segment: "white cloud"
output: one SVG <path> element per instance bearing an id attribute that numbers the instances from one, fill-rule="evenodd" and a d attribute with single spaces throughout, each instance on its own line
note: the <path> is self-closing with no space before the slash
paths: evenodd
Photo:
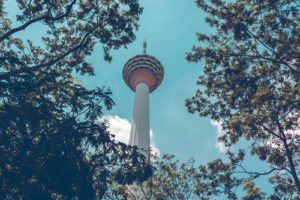
<path id="1" fill-rule="evenodd" d="M 128 120 L 126 119 L 120 118 L 119 116 L 115 115 L 116 116 L 106 115 L 108 116 L 104 116 L 102 119 L 106 120 L 109 122 L 109 126 L 108 130 L 114 135 L 116 140 L 123 143 L 128 144 L 129 140 L 130 126 L 131 126 Z"/>
<path id="2" fill-rule="evenodd" d="M 283 142 L 278 138 L 272 137 L 268 139 L 267 139 L 260 145 L 265 146 L 266 146 L 270 148 L 277 149 L 283 151 L 285 151 Z M 287 142 L 288 144 L 292 142 L 298 142 L 300 137 L 300 131 L 299 127 L 297 130 L 295 127 L 295 130 L 289 130 L 285 132 L 286 138 L 287 138 Z M 226 132 L 223 130 L 222 125 L 222 121 L 219 121 L 211 120 L 211 124 L 217 128 L 217 136 L 219 137 L 223 136 Z M 226 147 L 224 143 L 217 141 L 215 144 L 215 146 L 218 150 L 220 152 L 226 152 L 228 148 Z M 297 122 L 300 124 L 300 117 Z M 274 132 L 278 132 L 277 130 Z M 292 115 L 288 116 L 291 117 Z"/>
<path id="3" fill-rule="evenodd" d="M 222 123 L 223 122 L 219 121 L 212 120 L 210 121 L 213 126 L 217 127 L 217 136 L 220 137 L 224 135 L 225 133 L 225 132 L 222 127 Z M 227 148 L 228 149 L 224 144 L 224 143 L 217 141 L 216 140 L 215 146 L 218 150 L 218 151 L 223 153 L 226 152 Z"/>
<path id="4" fill-rule="evenodd" d="M 108 130 L 114 135 L 115 135 L 115 139 L 120 142 L 127 144 L 129 143 L 130 130 L 131 126 L 130 122 L 125 118 L 122 118 L 116 115 L 115 116 L 107 115 L 105 116 L 104 116 L 99 120 L 106 120 L 109 122 L 109 126 Z M 152 152 L 153 153 L 159 155 L 160 152 L 153 142 L 153 132 L 154 131 L 150 130 L 150 145 Z"/>

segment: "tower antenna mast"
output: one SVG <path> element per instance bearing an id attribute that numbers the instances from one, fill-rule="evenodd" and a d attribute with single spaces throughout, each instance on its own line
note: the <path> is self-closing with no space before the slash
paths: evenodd
<path id="1" fill-rule="evenodd" d="M 146 40 L 144 40 L 143 45 L 143 54 L 146 54 L 147 43 Z"/>

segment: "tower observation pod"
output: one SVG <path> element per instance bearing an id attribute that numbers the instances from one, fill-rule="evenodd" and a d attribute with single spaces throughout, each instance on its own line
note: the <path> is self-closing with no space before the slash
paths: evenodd
<path id="1" fill-rule="evenodd" d="M 140 152 L 145 154 L 149 150 L 150 146 L 150 131 L 149 108 L 149 93 L 153 92 L 160 84 L 162 82 L 164 75 L 164 71 L 162 66 L 160 62 L 154 57 L 150 55 L 146 54 L 146 42 L 145 40 L 143 54 L 137 55 L 131 58 L 125 63 L 122 74 L 125 82 L 131 90 L 135 92 L 135 97 L 133 113 L 130 134 L 129 145 L 136 146 L 138 147 Z"/>

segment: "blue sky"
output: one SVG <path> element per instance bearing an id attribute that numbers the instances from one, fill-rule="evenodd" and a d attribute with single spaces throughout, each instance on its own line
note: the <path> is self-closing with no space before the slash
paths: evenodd
<path id="1" fill-rule="evenodd" d="M 109 63 L 103 60 L 102 44 L 97 45 L 93 53 L 87 60 L 95 67 L 95 76 L 89 76 L 79 77 L 89 89 L 105 86 L 110 87 L 113 93 L 112 97 L 116 104 L 111 111 L 104 111 L 107 119 L 115 119 L 111 122 L 112 130 L 117 131 L 115 134 L 124 139 L 128 138 L 129 130 L 133 109 L 134 97 L 134 93 L 127 87 L 122 78 L 122 70 L 126 61 L 134 55 L 142 53 L 143 40 L 147 39 L 147 53 L 157 58 L 164 66 L 165 74 L 163 82 L 154 92 L 150 94 L 150 124 L 153 134 L 152 141 L 159 150 L 161 154 L 174 154 L 176 158 L 182 161 L 186 161 L 193 156 L 197 163 L 204 164 L 217 158 L 226 156 L 221 150 L 217 144 L 217 135 L 222 133 L 218 124 L 213 122 L 208 118 L 199 117 L 197 114 L 189 114 L 184 104 L 184 100 L 189 97 L 193 96 L 196 89 L 196 82 L 198 77 L 202 72 L 204 63 L 188 63 L 185 59 L 185 53 L 189 51 L 195 45 L 201 45 L 196 41 L 195 32 L 198 31 L 204 33 L 211 33 L 214 31 L 204 22 L 205 14 L 196 5 L 194 1 L 172 0 L 141 0 L 140 3 L 144 10 L 139 23 L 141 28 L 136 33 L 137 39 L 126 49 L 123 48 L 112 52 L 113 60 Z M 20 33 L 23 37 L 37 37 L 44 32 L 40 25 L 36 25 Z M 247 163 L 247 167 L 256 169 L 258 167 L 264 168 L 263 164 L 257 165 L 258 160 L 249 156 Z M 14 1 L 8 0 L 7 5 L 10 11 L 8 17 L 14 20 L 15 14 L 12 8 L 16 5 Z M 266 184 L 266 180 L 262 180 L 262 184 Z"/>
<path id="2" fill-rule="evenodd" d="M 96 76 L 83 79 L 86 85 L 91 88 L 105 85 L 111 88 L 116 105 L 113 110 L 105 113 L 107 115 L 116 115 L 131 121 L 134 98 L 134 93 L 127 87 L 122 78 L 122 70 L 125 63 L 129 58 L 142 52 L 142 43 L 145 38 L 147 41 L 147 53 L 152 55 L 159 59 L 164 66 L 165 74 L 163 82 L 154 92 L 150 94 L 150 126 L 154 134 L 153 141 L 161 153 L 175 154 L 178 159 L 183 160 L 193 157 L 200 162 L 206 162 L 222 155 L 215 146 L 217 138 L 217 128 L 211 124 L 209 118 L 201 118 L 196 115 L 189 114 L 184 104 L 184 99 L 193 95 L 196 88 L 196 81 L 201 72 L 203 63 L 194 64 L 188 63 L 185 59 L 185 53 L 189 51 L 193 45 L 197 44 L 195 33 L 197 30 L 208 33 L 212 31 L 204 22 L 204 16 L 200 9 L 198 9 L 193 1 L 168 0 L 142 0 L 141 5 L 145 8 L 140 20 L 140 29 L 136 34 L 138 39 L 126 49 L 122 49 L 112 52 L 113 60 L 111 63 L 103 62 L 101 46 L 95 49 L 94 53 L 89 59 L 95 68 Z"/>

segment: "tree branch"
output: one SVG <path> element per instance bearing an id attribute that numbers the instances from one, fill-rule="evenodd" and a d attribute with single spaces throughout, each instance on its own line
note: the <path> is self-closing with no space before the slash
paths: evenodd
<path id="1" fill-rule="evenodd" d="M 279 135 L 277 134 L 273 131 L 269 129 L 265 126 L 262 124 L 262 127 L 267 131 L 276 137 L 282 140 L 283 138 Z"/>
<path id="2" fill-rule="evenodd" d="M 6 39 L 11 35 L 21 30 L 23 30 L 27 27 L 33 23 L 34 23 L 41 20 L 45 19 L 47 15 L 42 15 L 42 16 L 35 18 L 16 28 L 12 29 L 4 34 L 0 37 L 0 42 L 1 42 Z"/>
<path id="3" fill-rule="evenodd" d="M 142 183 L 139 183 L 138 185 L 140 188 L 146 200 L 150 200 L 150 197 L 149 199 L 145 191 L 144 190 L 143 185 L 142 187 Z"/>
<path id="4" fill-rule="evenodd" d="M 271 52 L 277 56 L 278 56 L 280 63 L 285 65 L 291 70 L 294 72 L 299 73 L 299 72 L 289 65 L 287 62 L 283 61 L 277 53 L 269 47 L 257 37 L 252 33 L 250 32 L 252 31 L 247 30 L 245 31 L 255 39 L 267 49 Z"/>
<path id="5" fill-rule="evenodd" d="M 273 168 L 269 171 L 260 173 L 261 172 L 250 172 L 245 169 L 241 164 L 237 164 L 237 166 L 239 166 L 243 171 L 243 173 L 246 173 L 251 175 L 255 175 L 253 179 L 257 178 L 258 177 L 263 175 L 267 175 L 275 171 L 276 170 L 285 170 L 285 168 Z"/>
<path id="6" fill-rule="evenodd" d="M 300 191 L 300 184 L 296 171 L 292 156 L 292 153 L 288 146 L 286 137 L 282 128 L 278 120 L 276 120 L 276 123 L 280 132 L 282 136 L 282 140 L 284 144 L 285 150 L 288 160 L 290 168 L 291 173 L 293 177 L 299 193 Z"/>
<path id="7" fill-rule="evenodd" d="M 5 73 L 0 74 L 0 78 L 6 77 L 14 75 L 17 75 L 24 72 L 30 72 L 35 71 L 39 69 L 44 67 L 48 67 L 54 64 L 60 60 L 64 58 L 70 54 L 71 53 L 83 47 L 84 47 L 84 43 L 86 39 L 97 27 L 91 30 L 91 31 L 87 33 L 81 41 L 80 44 L 69 50 L 63 54 L 52 60 L 46 63 L 44 63 L 31 67 L 22 67 L 19 69 Z"/>
<path id="8" fill-rule="evenodd" d="M 133 191 L 132 193 L 126 184 L 127 191 L 131 194 L 134 199 L 135 200 L 137 200 L 134 194 L 133 195 Z"/>
<path id="9" fill-rule="evenodd" d="M 53 21 L 57 21 L 67 16 L 71 11 L 73 6 L 76 2 L 78 0 L 73 0 L 73 2 L 69 5 L 65 14 L 56 17 L 52 17 L 48 15 L 50 14 L 45 14 L 41 16 L 35 18 L 31 20 L 30 20 L 22 25 L 16 28 L 12 29 L 4 34 L 0 37 L 0 42 L 4 41 L 6 39 L 13 34 L 19 31 L 24 30 L 30 25 L 38 21 L 40 21 L 44 19 L 52 20 Z"/>

